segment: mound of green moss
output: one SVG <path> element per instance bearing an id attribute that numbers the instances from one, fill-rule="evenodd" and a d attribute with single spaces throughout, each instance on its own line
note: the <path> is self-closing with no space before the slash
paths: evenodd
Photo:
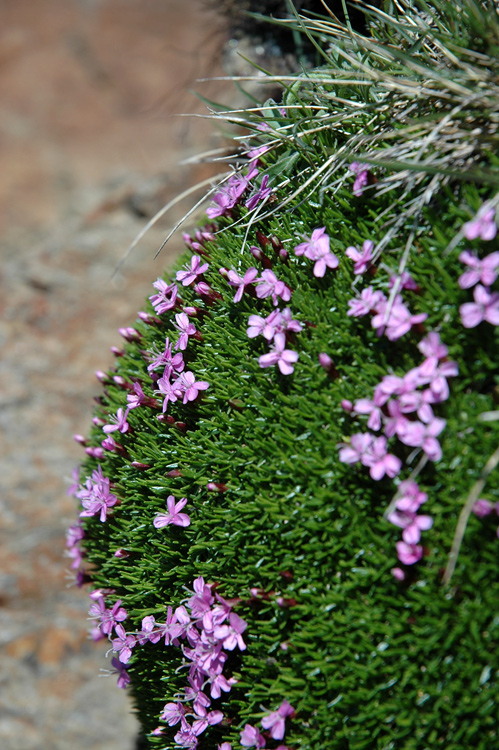
<path id="1" fill-rule="evenodd" d="M 242 149 L 238 167 L 214 193 L 204 224 L 187 240 L 188 252 L 155 286 L 133 328 L 121 329 L 126 342 L 112 370 L 100 375 L 104 388 L 85 447 L 88 456 L 79 472 L 80 525 L 71 528 L 67 541 L 80 582 L 90 582 L 96 637 L 110 638 L 119 685 L 131 691 L 150 747 L 335 749 L 340 750 L 423 750 L 499 747 L 497 724 L 498 657 L 497 490 L 493 472 L 499 459 L 497 411 L 499 297 L 496 225 L 496 116 L 499 103 L 493 58 L 499 34 L 493 8 L 481 3 L 408 4 L 405 15 L 388 20 L 376 13 L 369 39 L 312 19 L 305 30 L 326 56 L 324 68 L 287 83 L 282 105 L 271 102 L 247 122 L 254 134 Z"/>

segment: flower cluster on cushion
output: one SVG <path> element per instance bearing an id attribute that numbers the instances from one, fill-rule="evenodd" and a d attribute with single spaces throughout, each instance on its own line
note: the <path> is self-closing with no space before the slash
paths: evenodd
<path id="1" fill-rule="evenodd" d="M 271 712 L 261 720 L 261 725 L 266 732 L 267 736 L 275 740 L 283 740 L 286 728 L 285 720 L 294 716 L 295 710 L 287 700 L 284 700 L 276 711 Z M 246 724 L 240 735 L 240 742 L 242 747 L 251 747 L 262 748 L 266 747 L 266 738 L 257 728 L 250 724 Z M 287 750 L 286 746 L 280 744 L 276 750 Z"/>

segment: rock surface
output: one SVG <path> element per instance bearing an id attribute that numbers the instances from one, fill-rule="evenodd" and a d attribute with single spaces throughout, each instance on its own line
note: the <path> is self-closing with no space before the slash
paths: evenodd
<path id="1" fill-rule="evenodd" d="M 94 644 L 87 635 L 88 594 L 72 586 L 64 553 L 64 531 L 77 518 L 74 500 L 65 495 L 73 467 L 81 460 L 82 451 L 71 435 L 88 431 L 93 398 L 100 390 L 92 372 L 110 365 L 109 346 L 121 344 L 117 327 L 130 324 L 157 276 L 183 246 L 176 238 L 155 262 L 153 255 L 181 208 L 147 235 L 122 269 L 112 276 L 126 249 L 151 214 L 184 189 L 212 174 L 206 166 L 179 167 L 179 160 L 217 145 L 205 120 L 170 117 L 173 113 L 207 111 L 187 90 L 195 87 L 208 97 L 219 98 L 221 84 L 195 84 L 195 78 L 220 74 L 216 62 L 221 41 L 217 21 L 194 0 L 55 0 L 3 0 L 0 39 L 0 235 L 1 241 L 0 314 L 0 448 L 2 459 L 0 510 L 0 743 L 1 750 L 132 750 L 138 731 L 126 694 L 115 686 L 115 676 L 101 678 L 98 671 L 109 666 L 105 643 Z"/>

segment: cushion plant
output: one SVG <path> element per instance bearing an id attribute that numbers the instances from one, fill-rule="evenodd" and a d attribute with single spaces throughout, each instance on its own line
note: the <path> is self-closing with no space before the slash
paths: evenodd
<path id="1" fill-rule="evenodd" d="M 499 748 L 497 693 L 499 682 L 497 540 L 499 436 L 497 401 L 499 300 L 496 210 L 498 202 L 499 20 L 493 3 L 470 0 L 428 3 L 401 1 L 383 12 L 368 7 L 369 35 L 359 35 L 330 17 L 296 18 L 295 29 L 304 32 L 323 58 L 319 69 L 284 79 L 284 99 L 244 113 L 247 136 L 238 139 L 232 170 L 212 192 L 204 221 L 186 241 L 189 252 L 155 286 L 135 325 L 121 330 L 126 345 L 115 349 L 116 366 L 99 377 L 104 384 L 76 484 L 80 522 L 68 531 L 68 547 L 79 582 L 91 583 L 91 615 L 96 618 L 95 637 L 109 637 L 119 686 L 130 690 L 149 747 L 215 749 L 450 750 Z M 241 112 L 223 116 L 241 123 Z"/>

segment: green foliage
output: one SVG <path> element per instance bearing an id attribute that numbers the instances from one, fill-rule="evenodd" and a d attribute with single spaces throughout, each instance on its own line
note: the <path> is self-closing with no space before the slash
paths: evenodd
<path id="1" fill-rule="evenodd" d="M 377 107 L 379 79 L 366 75 L 362 84 L 334 81 L 331 68 L 302 79 L 285 94 L 286 116 L 269 104 L 271 131 L 259 136 L 274 147 L 265 157 L 265 169 L 277 187 L 277 201 L 250 215 L 242 206 L 219 222 L 215 240 L 205 245 L 210 267 L 204 278 L 221 297 L 212 303 L 198 297 L 192 287 L 181 288 L 182 303 L 199 308 L 195 322 L 203 340 L 190 340 L 184 359 L 197 378 L 211 384 L 200 400 L 167 405 L 176 424 L 160 423 L 155 409 L 144 406 L 129 412 L 130 433 L 118 436 L 127 454 L 106 453 L 103 460 L 88 459 L 81 471 L 82 481 L 99 463 L 121 501 L 103 524 L 96 517 L 85 519 L 85 546 L 95 587 L 112 588 L 128 610 L 127 631 L 139 630 L 142 617 L 152 614 L 163 622 L 168 606 L 179 606 L 200 574 L 225 598 L 238 598 L 237 613 L 247 621 L 247 652 L 232 652 L 225 671 L 239 682 L 218 702 L 227 719 L 201 736 L 199 747 L 207 749 L 229 740 L 239 748 L 239 731 L 288 699 L 297 712 L 287 723 L 286 746 L 304 750 L 458 750 L 499 748 L 496 699 L 499 685 L 497 539 L 489 519 L 470 518 L 450 588 L 441 585 L 460 510 L 487 460 L 498 446 L 499 422 L 481 422 L 480 414 L 493 410 L 497 387 L 498 329 L 484 323 L 470 331 L 462 327 L 458 308 L 472 296 L 458 287 L 461 227 L 491 195 L 489 186 L 461 174 L 433 183 L 429 200 L 406 210 L 428 188 L 430 176 L 412 184 L 390 181 L 397 167 L 372 169 L 379 181 L 360 197 L 352 197 L 349 146 L 335 164 L 342 178 L 322 168 L 354 138 L 361 139 L 393 122 L 393 96 Z M 341 400 L 369 397 L 385 373 L 403 374 L 422 361 L 415 330 L 394 343 L 376 335 L 367 318 L 347 318 L 348 302 L 360 287 L 344 250 L 369 238 L 385 246 L 371 285 L 386 290 L 389 275 L 408 268 L 422 292 L 403 292 L 413 313 L 427 312 L 426 330 L 438 330 L 461 372 L 451 385 L 451 399 L 435 408 L 448 424 L 441 436 L 443 459 L 425 466 L 417 480 L 429 497 L 426 511 L 434 517 L 434 527 L 424 535 L 425 554 L 401 584 L 391 576 L 399 530 L 383 518 L 395 492 L 392 480 L 372 481 L 365 468 L 339 463 L 337 445 L 366 426 L 343 411 Z M 292 376 L 259 367 L 258 357 L 267 351 L 265 340 L 246 336 L 248 316 L 272 312 L 272 302 L 245 295 L 237 305 L 219 267 L 241 272 L 256 264 L 247 247 L 257 243 L 256 231 L 279 238 L 290 255 L 287 263 L 273 255 L 274 273 L 293 290 L 290 308 L 305 328 L 292 342 L 300 357 Z M 138 715 L 147 734 L 157 727 L 162 706 L 184 690 L 186 676 L 180 648 L 160 644 L 135 647 L 129 668 Z M 127 344 L 110 376 L 96 414 L 105 421 L 126 403 L 126 392 L 111 377 L 140 382 L 148 396 L 154 395 L 144 352 L 163 348 L 165 337 L 176 340 L 172 310 L 156 326 L 137 321 L 140 342 Z M 461 22 L 465 14 L 483 13 L 481 3 L 461 3 L 432 6 L 442 34 L 459 21 L 462 33 L 452 50 L 469 58 L 464 41 L 485 55 L 495 48 L 496 29 Z M 293 248 L 319 226 L 325 226 L 341 265 L 322 279 L 312 276 L 312 262 L 293 253 Z M 151 523 L 170 495 L 187 497 L 191 526 L 155 529 Z M 387 65 L 410 65 L 403 41 L 408 33 L 400 17 L 383 28 L 393 43 Z M 497 159 L 481 149 L 466 166 L 497 175 Z M 395 450 L 406 462 L 400 478 L 407 478 L 421 457 L 398 443 Z M 149 736 L 150 747 L 175 748 L 173 727 L 160 738 Z M 317 361 L 322 351 L 333 358 L 337 377 L 329 377 Z M 421 127 L 437 114 L 438 91 L 422 114 Z M 100 427 L 93 427 L 88 444 L 99 446 L 104 435 Z M 338 98 L 369 106 L 358 115 Z M 226 484 L 227 492 L 208 491 L 209 481 Z M 385 221 L 403 216 L 387 238 Z M 353 60 L 344 52 L 342 66 L 351 76 Z M 491 501 L 499 501 L 493 482 L 484 493 Z M 422 47 L 411 39 L 410 61 Z M 251 597 L 251 588 L 261 589 L 266 596 Z M 120 548 L 130 555 L 120 559 L 113 555 Z"/>

